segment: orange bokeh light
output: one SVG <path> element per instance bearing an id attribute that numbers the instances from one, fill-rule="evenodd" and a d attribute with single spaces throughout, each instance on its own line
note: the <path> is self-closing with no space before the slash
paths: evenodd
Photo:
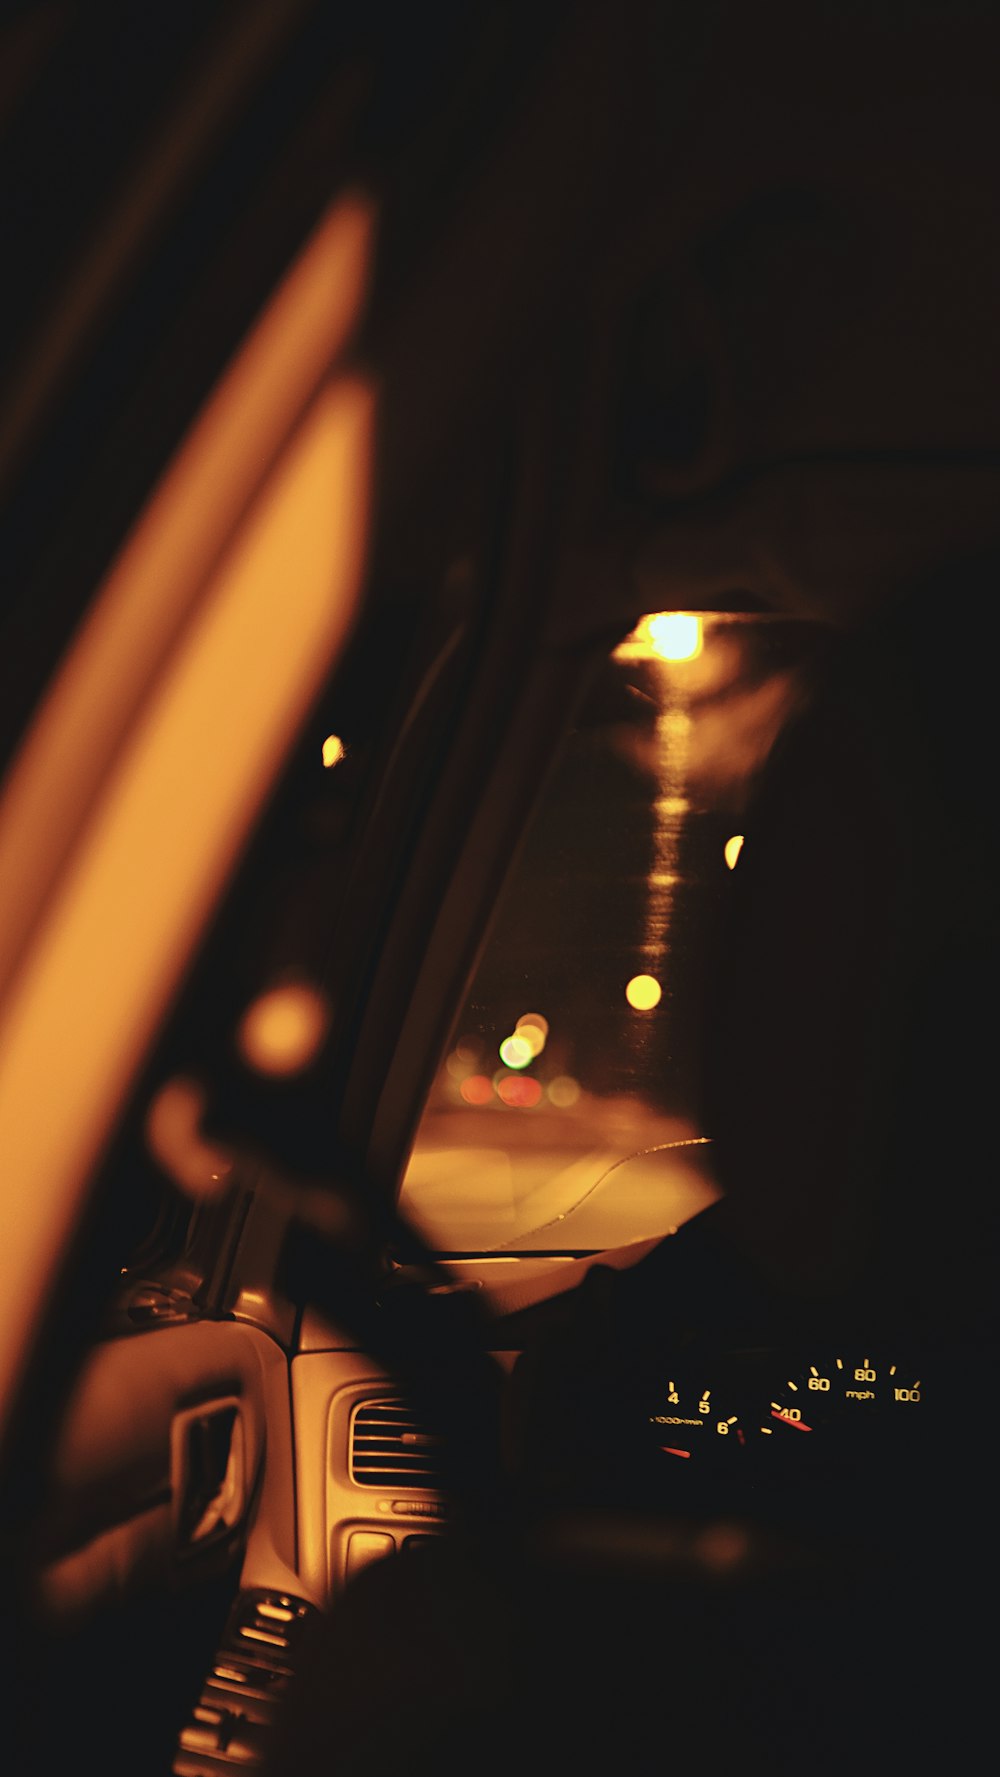
<path id="1" fill-rule="evenodd" d="M 196 1199 L 210 1198 L 226 1188 L 232 1169 L 232 1156 L 225 1150 L 207 1141 L 201 1133 L 201 1122 L 206 1103 L 203 1089 L 192 1079 L 176 1078 L 165 1083 L 156 1094 L 148 1109 L 145 1126 L 147 1146 L 158 1163 L 180 1188 Z"/>
<path id="2" fill-rule="evenodd" d="M 237 1045 L 244 1060 L 257 1072 L 273 1076 L 287 1076 L 301 1071 L 315 1058 L 328 1030 L 330 1016 L 328 1003 L 320 991 L 308 983 L 288 983 L 265 992 L 248 1007 L 238 1027 Z"/>

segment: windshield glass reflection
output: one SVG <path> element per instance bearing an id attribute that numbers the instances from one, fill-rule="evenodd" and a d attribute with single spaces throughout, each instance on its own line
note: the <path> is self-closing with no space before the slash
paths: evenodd
<path id="1" fill-rule="evenodd" d="M 587 1251 L 663 1235 L 713 1200 L 709 1144 L 698 1118 L 698 1065 L 706 976 L 732 870 L 739 868 L 747 790 L 801 692 L 801 666 L 813 627 L 776 617 L 653 613 L 613 651 L 570 735 L 501 897 L 488 945 L 434 1081 L 404 1182 L 401 1207 L 432 1245 L 443 1251 Z"/>

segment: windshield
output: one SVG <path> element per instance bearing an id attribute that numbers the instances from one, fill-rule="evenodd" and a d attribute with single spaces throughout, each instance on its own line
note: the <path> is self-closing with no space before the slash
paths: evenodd
<path id="1" fill-rule="evenodd" d="M 400 1207 L 436 1249 L 453 1252 L 583 1252 L 664 1235 L 714 1199 L 708 1133 L 700 1126 L 698 1060 L 707 971 L 731 873 L 738 866 L 747 789 L 798 695 L 799 671 L 813 626 L 774 616 L 663 614 L 645 616 L 608 659 L 553 771 L 503 892 L 484 954 L 435 1078 L 404 1180 Z"/>

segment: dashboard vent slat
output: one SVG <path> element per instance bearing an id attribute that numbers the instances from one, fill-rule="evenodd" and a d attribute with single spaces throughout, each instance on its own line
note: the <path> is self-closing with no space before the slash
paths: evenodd
<path id="1" fill-rule="evenodd" d="M 439 1491 L 442 1483 L 439 1439 L 424 1431 L 405 1403 L 397 1399 L 384 1397 L 360 1402 L 354 1409 L 351 1420 L 349 1444 L 349 1473 L 353 1484 L 368 1487 Z"/>

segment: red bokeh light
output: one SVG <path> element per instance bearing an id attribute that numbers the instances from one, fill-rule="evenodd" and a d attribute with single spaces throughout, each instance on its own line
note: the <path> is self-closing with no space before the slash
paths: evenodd
<path id="1" fill-rule="evenodd" d="M 496 1089 L 498 1095 L 507 1106 L 514 1108 L 531 1108 L 537 1105 L 542 1095 L 541 1085 L 536 1078 L 513 1074 L 499 1081 Z"/>
<path id="2" fill-rule="evenodd" d="M 493 1090 L 491 1081 L 484 1075 L 475 1074 L 466 1078 L 461 1084 L 460 1090 L 463 1100 L 470 1105 L 480 1106 L 489 1102 L 492 1097 Z"/>

